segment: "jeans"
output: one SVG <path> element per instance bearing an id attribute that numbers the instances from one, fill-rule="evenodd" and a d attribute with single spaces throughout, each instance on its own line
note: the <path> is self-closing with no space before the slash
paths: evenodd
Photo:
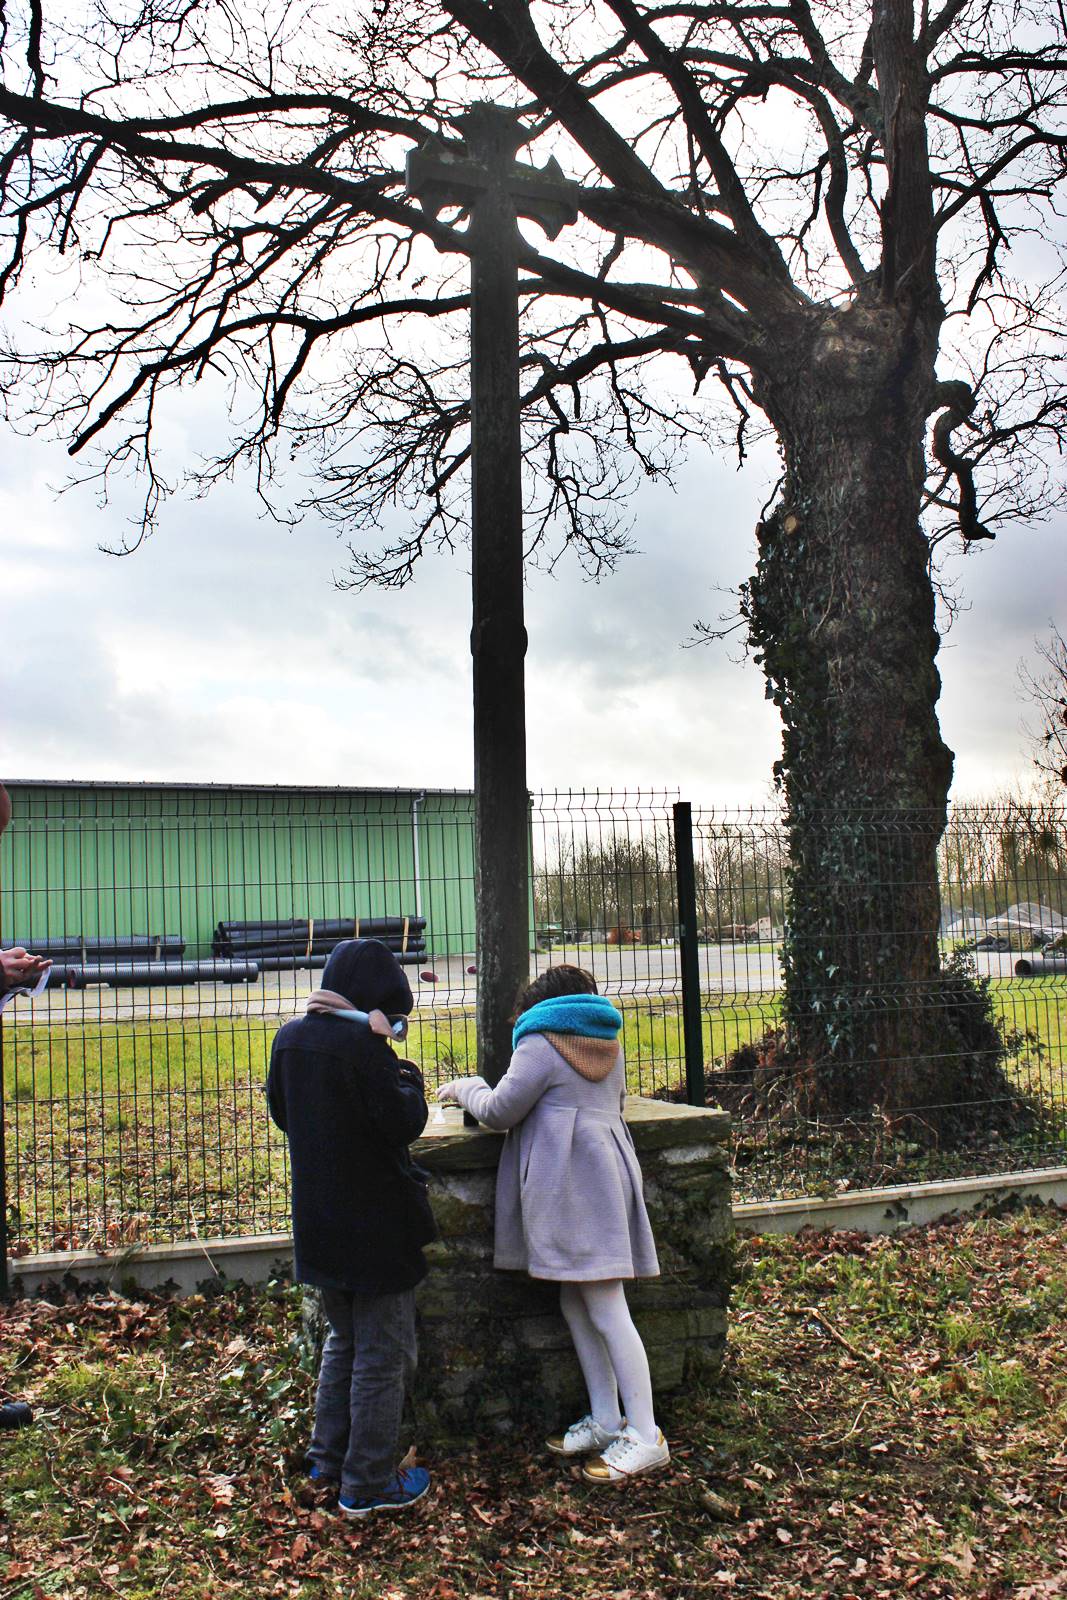
<path id="1" fill-rule="evenodd" d="M 416 1368 L 415 1291 L 377 1295 L 322 1289 L 323 1308 L 330 1327 L 323 1351 L 318 1380 L 314 1429 L 307 1459 L 325 1475 L 340 1476 L 342 1493 L 357 1498 L 385 1489 L 395 1479 L 401 1417 L 405 1391 Z"/>

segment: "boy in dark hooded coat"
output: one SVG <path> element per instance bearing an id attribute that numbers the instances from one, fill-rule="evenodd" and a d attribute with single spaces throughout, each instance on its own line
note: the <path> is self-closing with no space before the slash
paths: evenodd
<path id="1" fill-rule="evenodd" d="M 340 1510 L 353 1518 L 407 1507 L 426 1493 L 430 1475 L 422 1468 L 396 1469 L 403 1396 L 416 1360 L 414 1289 L 427 1270 L 421 1247 L 436 1235 L 425 1188 L 407 1150 L 429 1116 L 419 1068 L 395 1056 L 390 1041 L 403 1033 L 414 1001 L 404 970 L 383 943 L 351 939 L 334 948 L 304 1016 L 285 1024 L 273 1041 L 267 1091 L 271 1116 L 289 1139 L 296 1279 L 320 1288 L 329 1329 L 319 1374 L 314 1431 L 308 1457 L 314 1480 L 340 1480 Z"/>

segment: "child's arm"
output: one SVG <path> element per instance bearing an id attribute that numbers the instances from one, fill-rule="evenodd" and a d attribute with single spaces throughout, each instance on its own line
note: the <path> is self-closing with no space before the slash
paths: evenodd
<path id="1" fill-rule="evenodd" d="M 487 1127 L 499 1131 L 513 1127 L 524 1118 L 541 1097 L 546 1087 L 546 1068 L 542 1054 L 534 1049 L 525 1048 L 521 1041 L 512 1057 L 508 1070 L 495 1088 L 491 1088 L 482 1077 L 456 1080 L 439 1090 L 439 1099 L 459 1103 Z"/>
<path id="2" fill-rule="evenodd" d="M 271 1121 L 276 1123 L 283 1133 L 287 1132 L 285 1124 L 285 1099 L 282 1093 L 281 1085 L 278 1081 L 280 1070 L 276 1063 L 278 1040 L 276 1035 L 270 1049 L 270 1070 L 267 1074 L 267 1108 L 271 1116 Z"/>
<path id="3" fill-rule="evenodd" d="M 387 1045 L 374 1039 L 365 1059 L 353 1075 L 353 1082 L 360 1101 L 361 1109 L 377 1135 L 386 1144 L 407 1146 L 422 1133 L 429 1114 L 423 1090 L 422 1074 L 412 1062 L 398 1060 Z"/>

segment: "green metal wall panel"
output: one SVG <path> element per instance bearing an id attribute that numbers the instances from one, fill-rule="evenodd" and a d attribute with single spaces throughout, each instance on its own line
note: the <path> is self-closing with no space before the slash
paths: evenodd
<path id="1" fill-rule="evenodd" d="M 469 794 L 428 794 L 418 807 L 418 821 L 421 889 L 421 910 L 433 935 L 433 948 L 449 954 L 473 954 L 475 950 L 474 869 L 474 834 L 473 801 Z"/>
<path id="2" fill-rule="evenodd" d="M 391 916 L 426 915 L 432 952 L 450 954 L 473 949 L 473 839 L 470 795 L 402 791 L 254 789 L 207 787 L 8 783 L 13 805 L 13 823 L 0 845 L 0 937 L 32 944 L 50 937 L 182 934 L 190 956 L 209 953 L 213 929 L 220 920 Z M 419 829 L 419 883 L 415 871 L 415 826 Z"/>

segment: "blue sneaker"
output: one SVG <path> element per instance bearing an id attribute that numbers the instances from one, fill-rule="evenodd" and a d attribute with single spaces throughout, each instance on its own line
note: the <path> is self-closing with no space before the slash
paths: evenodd
<path id="1" fill-rule="evenodd" d="M 393 1484 L 366 1497 L 354 1498 L 342 1493 L 338 1500 L 339 1509 L 344 1516 L 355 1519 L 364 1518 L 379 1512 L 395 1512 L 404 1510 L 416 1503 L 424 1497 L 430 1487 L 430 1475 L 427 1469 L 421 1467 L 399 1468 Z"/>
<path id="2" fill-rule="evenodd" d="M 340 1480 L 339 1473 L 323 1467 L 315 1462 L 309 1468 L 307 1474 L 309 1481 L 319 1487 L 327 1487 L 339 1485 Z"/>

